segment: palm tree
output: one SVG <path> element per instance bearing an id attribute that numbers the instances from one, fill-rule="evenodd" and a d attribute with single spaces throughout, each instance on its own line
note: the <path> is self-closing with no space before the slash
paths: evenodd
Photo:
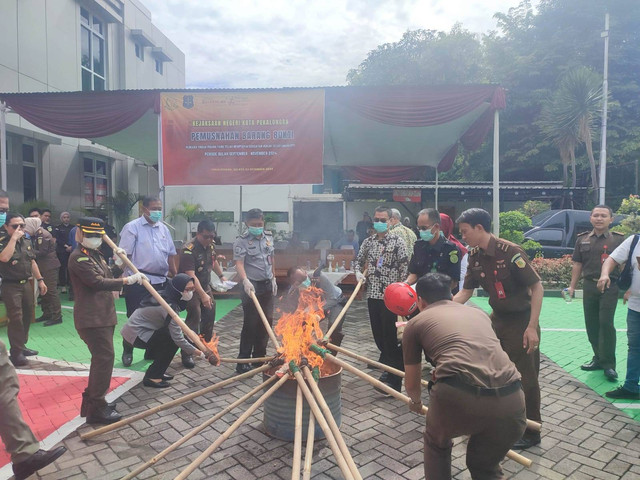
<path id="1" fill-rule="evenodd" d="M 187 223 L 187 234 L 186 238 L 189 240 L 188 236 L 189 234 L 189 224 L 193 218 L 195 218 L 203 212 L 203 208 L 200 204 L 192 203 L 183 200 L 171 209 L 169 213 L 168 217 L 174 220 L 185 219 Z"/>

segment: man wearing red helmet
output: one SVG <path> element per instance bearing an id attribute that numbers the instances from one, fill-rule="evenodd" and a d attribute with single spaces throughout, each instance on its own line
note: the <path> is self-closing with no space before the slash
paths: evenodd
<path id="1" fill-rule="evenodd" d="M 526 427 L 524 395 L 521 388 L 521 375 L 502 348 L 487 315 L 480 310 L 451 301 L 451 278 L 441 273 L 429 273 L 419 279 L 416 285 L 420 313 L 408 323 L 403 336 L 403 348 L 405 368 L 405 388 L 411 399 L 410 410 L 421 414 L 421 359 L 423 352 L 434 366 L 424 437 L 424 461 L 425 479 L 451 479 L 451 439 L 470 434 L 465 461 L 472 478 L 505 479 L 500 464 L 513 443 L 520 438 Z"/>

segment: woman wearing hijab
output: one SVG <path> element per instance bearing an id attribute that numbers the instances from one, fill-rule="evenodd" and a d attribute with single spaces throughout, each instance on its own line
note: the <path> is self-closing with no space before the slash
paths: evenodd
<path id="1" fill-rule="evenodd" d="M 51 233 L 45 229 L 41 227 L 42 220 L 36 217 L 30 217 L 25 219 L 25 232 L 30 236 L 36 256 L 36 262 L 39 268 L 44 281 L 48 288 L 47 292 L 41 299 L 42 316 L 36 319 L 36 322 L 44 321 L 44 326 L 49 326 L 62 323 L 62 314 L 60 301 L 57 287 L 60 264 L 56 251 L 56 243 Z"/>
<path id="2" fill-rule="evenodd" d="M 158 303 L 156 299 L 149 295 L 142 300 L 139 307 L 135 310 L 121 330 L 122 337 L 127 342 L 137 348 L 147 349 L 146 358 L 153 358 L 153 362 L 146 371 L 143 381 L 144 386 L 155 388 L 165 388 L 171 385 L 167 382 L 174 377 L 165 373 L 178 349 L 190 355 L 198 356 L 202 353 L 186 340 L 180 327 L 173 321 L 167 311 Z M 185 308 L 188 301 L 192 298 L 195 287 L 192 277 L 182 273 L 172 278 L 167 284 L 164 290 L 159 291 L 160 296 L 178 313 Z"/>
<path id="3" fill-rule="evenodd" d="M 462 289 L 464 280 L 466 274 L 468 263 L 468 250 L 453 234 L 454 222 L 447 214 L 441 213 L 441 230 L 446 239 L 457 245 L 461 253 L 462 258 L 461 263 L 461 268 L 459 285 L 459 289 Z"/>

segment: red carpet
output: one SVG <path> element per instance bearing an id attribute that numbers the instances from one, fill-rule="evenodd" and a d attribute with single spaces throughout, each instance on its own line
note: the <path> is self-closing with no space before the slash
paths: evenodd
<path id="1" fill-rule="evenodd" d="M 48 375 L 26 375 L 18 374 L 20 385 L 20 390 L 18 398 L 25 421 L 31 428 L 39 442 L 79 415 L 82 394 L 87 384 L 88 376 L 69 376 L 61 372 L 60 374 Z M 4 448 L 4 444 L 0 440 L 0 468 L 10 462 L 10 457 Z M 113 377 L 111 382 L 110 391 L 127 382 L 131 378 L 123 377 Z"/>

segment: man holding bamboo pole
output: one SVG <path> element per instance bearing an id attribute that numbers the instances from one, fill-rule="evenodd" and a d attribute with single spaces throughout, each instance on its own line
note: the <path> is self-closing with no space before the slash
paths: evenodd
<path id="1" fill-rule="evenodd" d="M 417 413 L 422 413 L 421 388 L 421 360 L 423 352 L 435 367 L 430 395 L 424 435 L 424 462 L 425 478 L 429 480 L 451 480 L 451 458 L 452 438 L 469 435 L 466 460 L 472 479 L 500 479 L 504 478 L 500 464 L 514 442 L 521 438 L 526 426 L 525 405 L 519 372 L 501 347 L 488 317 L 482 311 L 452 302 L 450 277 L 440 273 L 429 273 L 419 279 L 416 285 L 420 313 L 408 323 L 403 336 L 403 348 L 405 367 L 405 388 L 411 399 L 410 409 Z"/>

